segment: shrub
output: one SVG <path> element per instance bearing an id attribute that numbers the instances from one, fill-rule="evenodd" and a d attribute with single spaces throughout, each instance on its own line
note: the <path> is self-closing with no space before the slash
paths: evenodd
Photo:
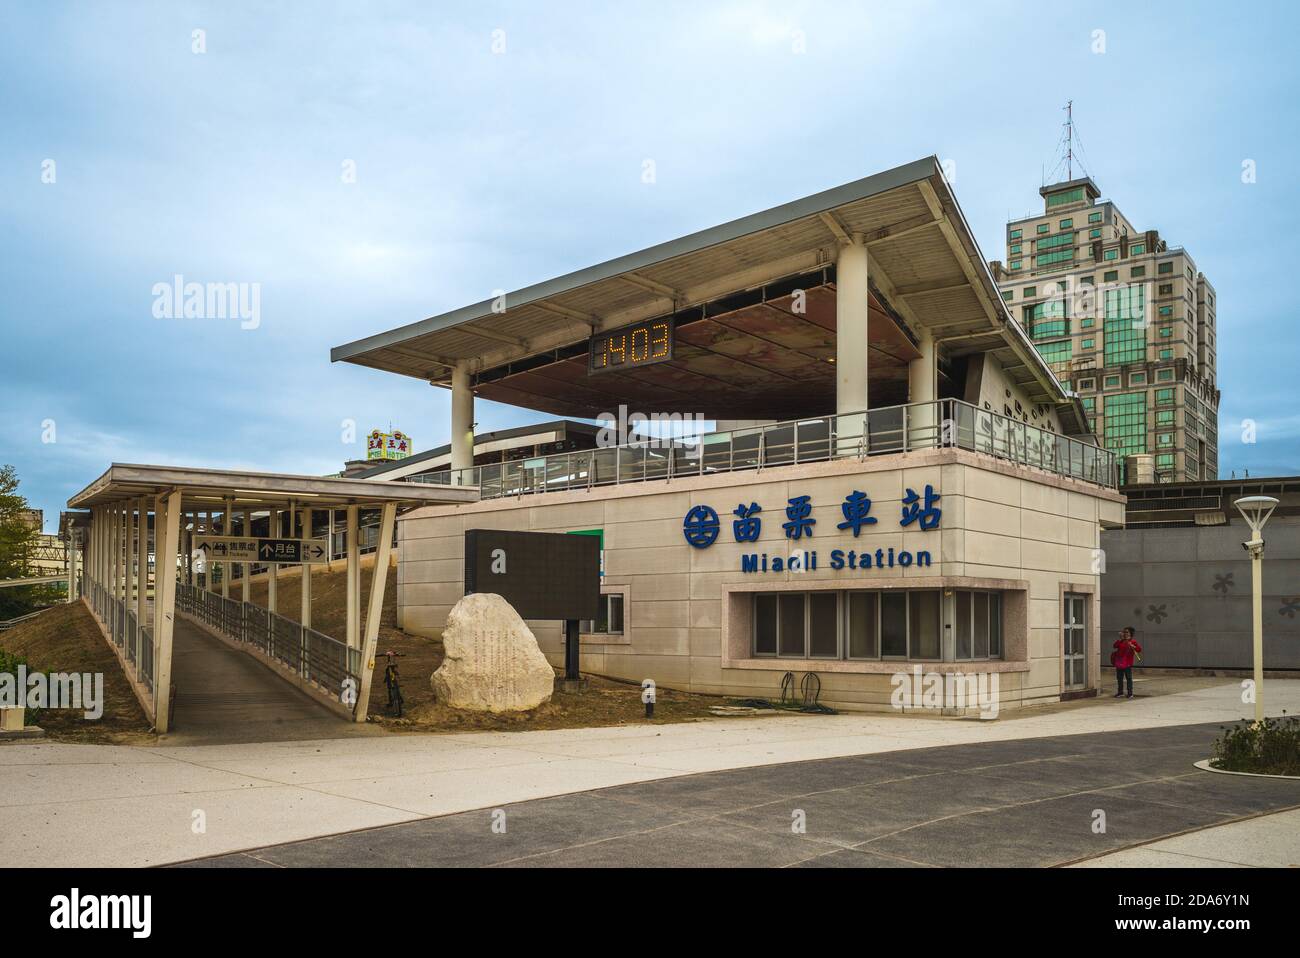
<path id="1" fill-rule="evenodd" d="M 1214 742 L 1211 763 L 1213 768 L 1231 771 L 1279 775 L 1300 775 L 1300 717 L 1284 717 L 1279 720 L 1265 719 L 1258 725 L 1246 721 L 1231 728 L 1224 728 L 1224 734 Z"/>
<path id="2" fill-rule="evenodd" d="M 23 655 L 0 648 L 0 674 L 12 674 L 15 685 L 15 692 L 19 691 L 17 685 L 19 678 L 19 667 L 28 663 L 28 674 L 37 671 L 30 666 Z M 29 707 L 25 710 L 24 725 L 37 725 L 41 709 Z"/>

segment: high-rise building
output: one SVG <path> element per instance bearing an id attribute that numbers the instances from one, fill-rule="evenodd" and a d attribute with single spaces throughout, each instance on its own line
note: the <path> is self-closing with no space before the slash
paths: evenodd
<path id="1" fill-rule="evenodd" d="M 1183 247 L 1169 247 L 1156 230 L 1138 231 L 1111 200 L 1100 200 L 1100 192 L 1090 176 L 1042 186 L 1043 213 L 1007 223 L 1006 262 L 991 265 L 1005 302 L 1065 386 L 1078 392 L 1100 442 L 1121 457 L 1126 481 L 1214 480 L 1218 474 L 1218 408 L 1220 396 L 1216 381 L 1216 294 L 1213 286 Z"/>

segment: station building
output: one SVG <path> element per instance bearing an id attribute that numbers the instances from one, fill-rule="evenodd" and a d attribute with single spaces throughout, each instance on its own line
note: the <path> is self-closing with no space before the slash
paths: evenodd
<path id="1" fill-rule="evenodd" d="M 698 692 L 775 698 L 786 676 L 817 673 L 823 702 L 844 708 L 889 708 L 897 673 L 996 674 L 999 705 L 1009 707 L 1095 693 L 1100 676 L 1099 533 L 1124 521 L 1114 455 L 1096 444 L 1080 400 L 1063 388 L 1005 304 L 936 159 L 932 157 L 505 295 L 335 348 L 331 358 L 421 379 L 452 391 L 448 468 L 393 478 L 476 489 L 477 501 L 416 508 L 399 517 L 398 609 L 402 628 L 435 637 L 464 591 L 464 531 L 477 528 L 579 533 L 601 537 L 603 614 L 581 628 L 583 670 Z M 489 399 L 561 416 L 617 423 L 594 447 L 485 463 L 475 454 L 475 399 Z M 635 416 L 700 416 L 718 427 L 697 440 L 649 441 L 620 427 Z M 534 633 L 555 665 L 564 660 L 562 623 L 533 622 Z"/>

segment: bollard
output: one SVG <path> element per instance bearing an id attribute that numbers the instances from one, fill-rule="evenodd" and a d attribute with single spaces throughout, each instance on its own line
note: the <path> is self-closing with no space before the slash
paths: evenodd
<path id="1" fill-rule="evenodd" d="M 645 705 L 645 716 L 648 720 L 654 717 L 654 709 L 656 698 L 656 688 L 653 679 L 646 679 L 641 683 L 642 689 L 642 701 Z"/>

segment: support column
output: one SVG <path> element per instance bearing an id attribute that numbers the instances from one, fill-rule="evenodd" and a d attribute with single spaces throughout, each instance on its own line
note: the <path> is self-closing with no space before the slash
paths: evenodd
<path id="1" fill-rule="evenodd" d="M 382 506 L 380 527 L 365 626 L 365 635 L 361 658 L 361 672 L 356 706 L 354 710 L 354 722 L 365 722 L 375 664 L 377 637 L 383 608 L 387 577 L 387 568 L 390 560 L 396 509 L 396 502 L 387 502 Z"/>
<path id="2" fill-rule="evenodd" d="M 158 734 L 164 734 L 169 730 L 170 708 L 170 678 L 172 658 L 175 594 L 177 578 L 176 569 L 181 501 L 180 490 L 156 498 L 155 539 L 155 596 L 154 677 L 155 727 Z"/>
<path id="3" fill-rule="evenodd" d="M 467 477 L 457 471 L 473 467 L 473 444 L 474 399 L 470 384 L 470 375 L 467 367 L 463 364 L 454 367 L 452 374 L 451 418 L 451 459 L 452 485 L 473 484 Z"/>
<path id="4" fill-rule="evenodd" d="M 301 566 L 301 597 L 300 622 L 304 628 L 311 628 L 311 574 L 312 564 L 304 562 Z M 302 538 L 309 541 L 312 537 L 313 509 L 307 508 L 302 510 Z"/>
<path id="5" fill-rule="evenodd" d="M 234 502 L 233 498 L 227 498 L 225 505 L 225 510 L 222 517 L 222 534 L 228 536 L 233 535 L 233 508 Z M 221 582 L 221 593 L 223 598 L 229 598 L 229 586 L 234 564 L 227 562 L 223 564 Z"/>
<path id="6" fill-rule="evenodd" d="M 845 414 L 861 413 L 868 408 L 868 322 L 869 310 L 868 255 L 861 234 L 854 234 L 851 242 L 840 246 L 836 268 L 836 411 L 839 417 L 837 450 L 842 456 L 866 448 L 864 440 L 866 416 Z"/>
<path id="7" fill-rule="evenodd" d="M 67 563 L 67 572 L 68 578 L 67 589 L 68 603 L 74 602 L 78 598 L 76 589 L 77 583 L 77 547 L 75 527 L 70 525 L 66 531 Z"/>
<path id="8" fill-rule="evenodd" d="M 360 569 L 359 538 L 359 506 L 349 505 L 346 509 L 346 629 L 345 633 L 347 646 L 353 648 L 360 648 Z"/>
<path id="9" fill-rule="evenodd" d="M 148 569 L 149 505 L 147 497 L 141 497 L 138 502 L 140 521 L 136 533 L 137 551 L 140 557 L 139 578 L 139 587 L 136 599 L 136 620 L 138 628 L 145 629 L 147 621 L 147 602 L 149 575 Z"/>
<path id="10" fill-rule="evenodd" d="M 134 523 L 135 504 L 128 501 L 125 513 L 126 520 L 125 553 L 125 604 L 128 608 L 138 594 L 137 590 L 141 588 L 138 582 L 137 561 L 139 557 L 138 544 L 138 527 Z"/>
<path id="11" fill-rule="evenodd" d="M 278 614 L 278 576 L 279 564 L 271 563 L 268 567 L 268 578 L 267 609 L 274 614 Z M 280 538 L 282 527 L 282 514 L 279 509 L 273 508 L 268 512 L 268 533 L 271 538 Z"/>
<path id="12" fill-rule="evenodd" d="M 242 601 L 246 603 L 251 602 L 251 586 L 250 582 L 252 565 L 247 563 L 243 567 L 242 590 Z M 247 538 L 253 537 L 253 521 L 252 510 L 245 510 L 243 514 L 243 535 Z"/>
<path id="13" fill-rule="evenodd" d="M 215 592 L 212 570 L 213 566 L 209 556 L 205 553 L 203 574 L 205 591 L 211 592 Z M 204 513 L 204 527 L 206 535 L 213 535 L 212 512 L 209 510 Z"/>
<path id="14" fill-rule="evenodd" d="M 917 330 L 921 356 L 909 362 L 909 397 L 908 420 L 908 448 L 926 448 L 940 445 L 941 436 L 937 406 L 937 381 L 936 348 L 933 336 L 928 330 Z"/>

